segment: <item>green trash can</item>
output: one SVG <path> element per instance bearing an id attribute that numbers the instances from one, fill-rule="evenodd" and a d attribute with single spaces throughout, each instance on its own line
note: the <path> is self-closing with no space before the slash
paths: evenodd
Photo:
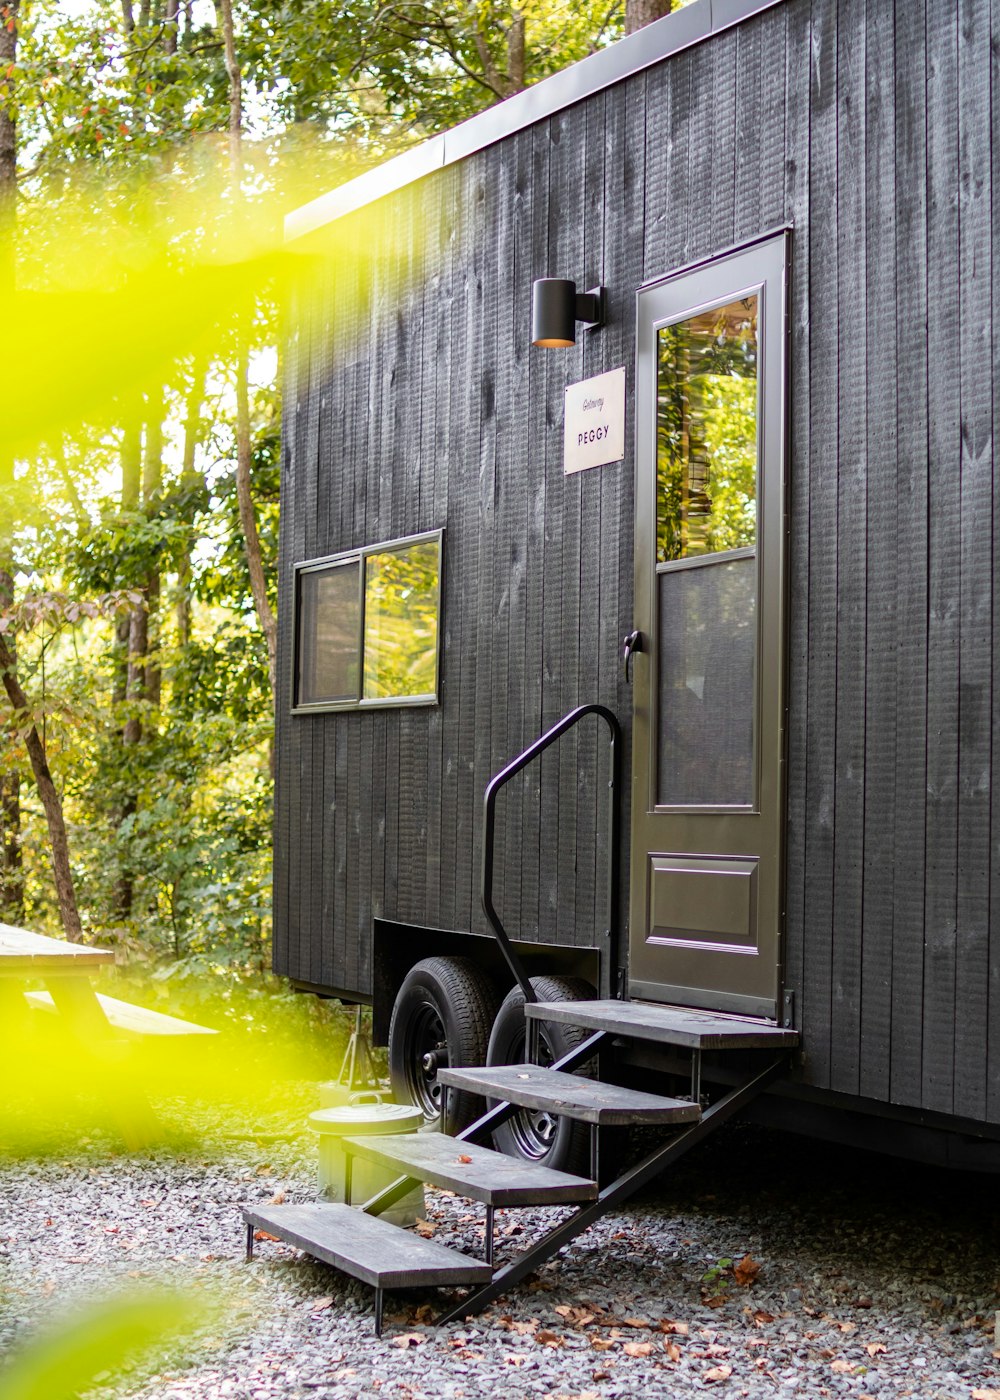
<path id="1" fill-rule="evenodd" d="M 424 1121 L 422 1111 L 411 1106 L 391 1103 L 368 1103 L 336 1106 L 317 1110 L 309 1115 L 309 1126 L 319 1137 L 318 1185 L 320 1193 L 328 1199 L 342 1203 L 346 1201 L 346 1156 L 341 1142 L 344 1137 L 361 1137 L 416 1132 Z M 398 1179 L 400 1172 L 356 1156 L 353 1158 L 351 1199 L 347 1204 L 361 1204 Z M 383 1214 L 384 1219 L 400 1225 L 412 1225 L 425 1209 L 423 1184 L 416 1184 L 406 1196 Z"/>

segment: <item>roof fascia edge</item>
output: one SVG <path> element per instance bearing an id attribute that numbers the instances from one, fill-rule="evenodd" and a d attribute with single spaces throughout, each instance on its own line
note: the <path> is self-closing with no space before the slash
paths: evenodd
<path id="1" fill-rule="evenodd" d="M 785 0 L 695 0 L 690 5 L 672 13 L 450 129 L 352 179 L 287 214 L 284 225 L 285 240 L 291 243 L 445 166 L 450 165 L 714 35 L 780 3 Z"/>

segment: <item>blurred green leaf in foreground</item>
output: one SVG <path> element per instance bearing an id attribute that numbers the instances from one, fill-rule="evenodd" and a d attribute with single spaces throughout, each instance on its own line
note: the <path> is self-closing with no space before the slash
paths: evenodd
<path id="1" fill-rule="evenodd" d="M 0 1400 L 73 1400 L 96 1380 L 148 1349 L 169 1340 L 203 1320 L 203 1304 L 175 1293 L 153 1292 L 132 1296 L 109 1297 L 34 1335 L 0 1374 Z"/>

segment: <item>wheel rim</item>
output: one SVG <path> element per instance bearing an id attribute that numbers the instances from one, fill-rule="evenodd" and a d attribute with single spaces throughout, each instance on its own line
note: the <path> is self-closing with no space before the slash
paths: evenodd
<path id="1" fill-rule="evenodd" d="M 510 1132 L 514 1139 L 519 1155 L 527 1159 L 541 1160 L 548 1155 L 554 1143 L 560 1121 L 559 1117 L 544 1110 L 521 1109 L 509 1121 Z M 537 1064 L 548 1069 L 556 1059 L 544 1030 L 540 1033 Z M 523 1038 L 515 1045 L 511 1060 L 516 1063 L 526 1058 L 526 1042 Z"/>
<path id="2" fill-rule="evenodd" d="M 406 1084 L 412 1102 L 422 1110 L 426 1119 L 431 1120 L 441 1117 L 444 1109 L 444 1087 L 438 1080 L 438 1070 L 449 1064 L 447 1039 L 442 1019 L 436 1006 L 428 1000 L 415 1009 L 408 1024 L 405 1045 L 405 1068 Z"/>

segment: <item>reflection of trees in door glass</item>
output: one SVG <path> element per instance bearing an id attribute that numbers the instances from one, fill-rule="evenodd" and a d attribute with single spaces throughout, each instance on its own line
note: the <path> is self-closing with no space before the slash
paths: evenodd
<path id="1" fill-rule="evenodd" d="M 658 330 L 657 451 L 657 561 L 662 562 L 755 545 L 756 539 L 758 300 L 755 294 Z"/>
<path id="2" fill-rule="evenodd" d="M 364 653 L 364 699 L 433 695 L 436 691 L 438 641 L 438 596 L 440 544 L 436 540 L 370 555 L 366 558 Z"/>

